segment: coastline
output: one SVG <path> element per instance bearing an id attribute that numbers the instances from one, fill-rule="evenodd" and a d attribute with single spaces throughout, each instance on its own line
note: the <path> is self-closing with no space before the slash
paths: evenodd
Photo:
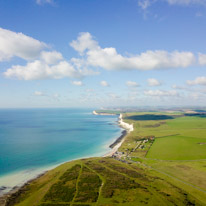
<path id="1" fill-rule="evenodd" d="M 16 186 L 11 189 L 11 190 L 4 194 L 0 195 L 0 206 L 6 206 L 9 198 L 9 200 L 12 199 L 13 199 L 20 195 L 21 195 L 21 193 L 25 191 L 25 187 L 31 183 L 33 181 L 34 181 L 42 176 L 47 172 L 49 172 L 47 171 L 49 170 L 45 171 L 39 174 L 31 179 L 27 180 L 24 184 L 20 186 Z"/>
<path id="2" fill-rule="evenodd" d="M 102 156 L 105 157 L 112 157 L 118 150 L 121 146 L 125 139 L 128 134 L 134 130 L 133 124 L 131 124 L 131 125 L 123 121 L 123 117 L 121 113 L 120 114 L 118 118 L 118 124 L 120 127 L 124 129 L 121 134 L 121 136 L 114 141 L 109 147 L 111 148 L 111 151 L 110 151 L 104 155 Z M 98 114 L 96 111 L 92 111 L 96 113 L 95 115 L 99 115 Z M 112 114 L 108 114 L 106 115 L 110 115 Z"/>
<path id="3" fill-rule="evenodd" d="M 32 175 L 26 180 L 22 182 L 22 184 L 9 188 L 5 189 L 5 191 L 2 189 L 1 191 L 4 193 L 0 194 L 0 206 L 2 206 L 6 205 L 6 200 L 9 198 L 16 197 L 24 191 L 24 187 L 40 177 L 50 170 L 54 169 L 55 168 L 64 163 L 76 160 L 78 159 L 74 159 L 72 160 L 66 161 L 57 165 L 55 165 L 51 167 L 42 169 L 38 172 Z M 113 143 L 109 145 L 109 148 L 112 150 L 103 155 L 100 156 L 104 157 L 110 157 L 114 155 L 122 144 L 123 143 L 126 136 L 128 134 L 132 131 L 133 131 L 133 125 L 129 125 L 129 124 L 124 122 L 122 116 L 122 114 L 120 114 L 118 118 L 118 123 L 119 127 L 123 128 L 123 130 L 121 134 Z M 108 113 L 100 114 L 95 111 L 91 112 L 95 115 L 117 115 L 115 114 L 110 114 Z M 88 157 L 81 157 L 84 158 L 90 158 Z M 92 157 L 94 156 L 89 156 Z M 77 158 L 80 159 L 82 158 Z"/>

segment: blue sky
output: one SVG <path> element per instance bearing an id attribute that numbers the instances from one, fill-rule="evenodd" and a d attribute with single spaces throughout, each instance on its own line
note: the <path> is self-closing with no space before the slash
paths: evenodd
<path id="1" fill-rule="evenodd" d="M 205 106 L 206 96 L 206 43 L 205 39 L 206 33 L 206 0 L 21 0 L 17 1 L 9 0 L 0 0 L 0 92 L 1 98 L 0 107 L 93 107 L 128 106 Z"/>

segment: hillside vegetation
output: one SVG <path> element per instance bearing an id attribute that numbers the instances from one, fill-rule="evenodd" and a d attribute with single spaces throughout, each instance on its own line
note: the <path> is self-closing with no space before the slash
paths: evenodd
<path id="1" fill-rule="evenodd" d="M 201 202 L 175 184 L 158 174 L 136 164 L 128 164 L 109 158 L 93 158 L 91 159 L 79 160 L 64 164 L 53 170 L 48 172 L 47 174 L 34 181 L 29 185 L 24 187 L 18 197 L 13 199 L 11 198 L 7 205 L 13 205 L 26 206 L 30 205 L 49 206 L 71 205 L 75 206 L 80 205 L 100 205 L 104 206 L 115 205 L 166 205 L 201 205 Z"/>

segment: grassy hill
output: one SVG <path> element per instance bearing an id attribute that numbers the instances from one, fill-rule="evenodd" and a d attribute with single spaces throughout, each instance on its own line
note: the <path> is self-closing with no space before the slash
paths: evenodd
<path id="1" fill-rule="evenodd" d="M 66 163 L 49 172 L 45 175 L 34 181 L 22 189 L 17 198 L 11 198 L 7 205 L 30 206 L 34 205 L 45 206 L 63 206 L 95 205 L 105 206 L 126 205 L 130 206 L 143 205 L 201 205 L 201 201 L 200 201 L 173 182 L 167 178 L 136 163 L 128 164 L 109 158 L 89 158 L 91 159 L 80 160 Z"/>

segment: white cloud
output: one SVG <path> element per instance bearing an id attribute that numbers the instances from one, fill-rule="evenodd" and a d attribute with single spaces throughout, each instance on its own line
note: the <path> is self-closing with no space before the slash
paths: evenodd
<path id="1" fill-rule="evenodd" d="M 81 32 L 83 33 L 79 33 L 79 35 L 77 39 L 78 40 L 73 40 L 70 44 L 71 48 L 72 47 L 81 54 L 83 54 L 85 50 L 95 50 L 99 48 L 98 43 L 94 40 L 93 39 L 92 35 L 88 32 Z"/>
<path id="2" fill-rule="evenodd" d="M 188 80 L 187 83 L 189 85 L 206 85 L 206 77 L 204 76 L 200 77 L 195 78 L 197 79 L 192 80 Z"/>
<path id="3" fill-rule="evenodd" d="M 178 93 L 174 90 L 167 91 L 159 90 L 146 90 L 148 91 L 144 91 L 144 94 L 148 96 L 159 96 L 157 97 L 164 96 L 178 96 Z"/>
<path id="4" fill-rule="evenodd" d="M 56 51 L 52 51 L 50 52 L 46 51 L 42 51 L 41 54 L 41 58 L 45 63 L 50 64 L 54 64 L 63 59 L 63 58 L 62 54 Z"/>
<path id="5" fill-rule="evenodd" d="M 132 69 L 143 70 L 165 69 L 169 68 L 186 67 L 191 65 L 194 59 L 194 57 L 192 53 L 188 52 L 177 52 L 169 53 L 165 51 L 148 51 L 139 55 L 132 57 L 124 57 L 121 55 L 117 53 L 115 48 L 104 48 L 106 49 L 96 50 L 92 50 L 88 52 L 88 63 L 94 66 L 98 66 L 108 70 L 128 70 Z"/>
<path id="6" fill-rule="evenodd" d="M 106 87 L 110 86 L 109 85 L 107 81 L 102 81 L 100 82 L 101 86 Z"/>
<path id="7" fill-rule="evenodd" d="M 138 6 L 142 8 L 141 9 L 145 10 L 146 9 L 153 3 L 149 0 L 139 0 L 138 2 Z"/>
<path id="8" fill-rule="evenodd" d="M 45 3 L 47 3 L 52 4 L 53 2 L 53 0 L 36 0 L 36 3 L 40 5 L 41 5 Z"/>
<path id="9" fill-rule="evenodd" d="M 193 4 L 199 5 L 197 4 L 202 5 L 206 5 L 206 1 L 204 0 L 164 0 L 166 1 L 171 5 L 187 5 L 185 6 Z"/>
<path id="10" fill-rule="evenodd" d="M 83 86 L 83 82 L 81 81 L 72 81 L 72 84 L 76 86 Z"/>
<path id="11" fill-rule="evenodd" d="M 34 94 L 36 96 L 46 96 L 43 92 L 39 91 L 35 91 Z"/>
<path id="12" fill-rule="evenodd" d="M 200 66 L 201 65 L 206 65 L 206 54 L 199 53 L 198 58 Z"/>
<path id="13" fill-rule="evenodd" d="M 152 4 L 160 2 L 165 2 L 169 4 L 170 5 L 188 6 L 191 5 L 204 5 L 205 7 L 206 3 L 206 0 L 138 0 L 138 5 L 142 10 L 146 10 L 147 9 L 151 6 L 152 6 Z"/>
<path id="14" fill-rule="evenodd" d="M 37 61 L 30 62 L 28 63 L 24 66 L 17 65 L 13 66 L 5 72 L 4 73 L 5 76 L 9 78 L 16 78 L 22 80 L 28 80 L 47 79 L 59 79 L 67 77 L 76 78 L 78 78 L 82 76 L 82 74 L 74 69 L 72 65 L 65 61 L 62 61 L 55 65 L 50 66 L 47 64 L 39 60 L 35 60 Z"/>
<path id="15" fill-rule="evenodd" d="M 116 49 L 111 47 L 107 48 L 101 48 L 95 40 L 93 40 L 92 35 L 88 33 L 80 33 L 78 39 L 70 44 L 73 48 L 86 58 L 86 62 L 87 66 L 90 65 L 96 67 L 100 67 L 107 70 L 132 70 L 130 69 L 144 70 L 165 69 L 182 67 L 184 68 L 192 65 L 195 59 L 194 54 L 190 52 L 182 52 L 174 51 L 170 53 L 166 51 L 160 50 L 151 51 L 151 50 L 133 56 L 127 57 L 117 53 Z"/>
<path id="16" fill-rule="evenodd" d="M 47 59 L 43 60 L 36 60 L 32 62 L 28 62 L 25 66 L 19 65 L 15 65 L 8 69 L 3 73 L 5 77 L 10 78 L 16 78 L 20 80 L 33 80 L 52 79 L 73 78 L 80 78 L 91 75 L 97 75 L 100 73 L 86 68 L 80 69 L 76 69 L 70 62 L 63 60 L 54 64 L 51 65 L 47 63 L 53 63 L 58 59 L 54 60 L 55 59 L 51 60 Z M 53 56 L 52 52 L 51 53 Z M 59 60 L 61 59 L 60 57 Z"/>
<path id="17" fill-rule="evenodd" d="M 48 46 L 44 43 L 20 33 L 16 33 L 5 29 L 0 29 L 0 61 L 16 56 L 28 60 L 27 64 L 23 66 L 21 65 L 14 65 L 5 72 L 4 73 L 5 77 L 14 78 L 25 80 L 50 79 L 59 79 L 68 77 L 71 78 L 79 78 L 90 75 L 96 75 L 100 73 L 98 72 L 87 68 L 90 66 L 99 67 L 108 70 L 130 70 L 134 69 L 139 70 L 153 70 L 160 69 L 177 68 L 181 67 L 184 68 L 192 65 L 195 60 L 194 54 L 190 52 L 179 52 L 177 51 L 169 52 L 161 50 L 148 51 L 131 56 L 124 56 L 117 53 L 116 49 L 112 47 L 102 48 L 99 45 L 97 41 L 95 41 L 90 33 L 80 33 L 77 40 L 72 41 L 70 45 L 82 56 L 79 58 L 72 58 L 68 61 L 64 59 L 61 53 L 56 51 L 41 51 Z"/>
<path id="18" fill-rule="evenodd" d="M 160 83 L 157 79 L 151 78 L 150 77 L 147 81 L 149 86 L 160 86 L 161 85 L 161 81 Z"/>
<path id="19" fill-rule="evenodd" d="M 140 85 L 136 82 L 132 81 L 127 81 L 126 84 L 127 86 L 132 87 L 138 87 Z"/>
<path id="20" fill-rule="evenodd" d="M 21 33 L 17 33 L 7 30 L 0 28 L 0 61 L 7 60 L 15 56 L 19 57 L 28 61 L 26 65 L 14 65 L 10 68 L 5 71 L 3 76 L 10 78 L 16 78 L 22 80 L 27 80 L 50 79 L 59 79 L 67 77 L 72 78 L 79 78 L 90 75 L 95 75 L 99 74 L 98 72 L 88 69 L 85 67 L 78 67 L 72 60 L 68 61 L 64 60 L 64 59 L 61 53 L 56 51 L 41 51 L 48 46 L 46 44 L 37 40 L 27 36 Z"/>
<path id="21" fill-rule="evenodd" d="M 17 33 L 12 31 L 1 28 L 0 29 L 0 61 L 3 61 L 8 60 L 14 56 L 19 57 L 26 60 L 31 60 L 39 57 L 41 50 L 46 47 L 48 46 L 44 43 L 25 35 L 21 33 Z"/>

